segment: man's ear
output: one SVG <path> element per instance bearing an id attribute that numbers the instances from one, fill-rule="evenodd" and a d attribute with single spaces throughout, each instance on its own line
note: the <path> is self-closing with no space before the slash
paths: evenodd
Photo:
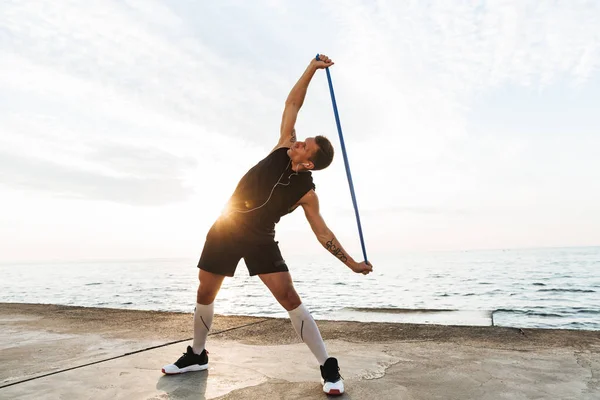
<path id="1" fill-rule="evenodd" d="M 314 166 L 313 162 L 310 161 L 306 163 L 303 163 L 303 165 L 306 170 L 310 170 L 314 168 Z"/>

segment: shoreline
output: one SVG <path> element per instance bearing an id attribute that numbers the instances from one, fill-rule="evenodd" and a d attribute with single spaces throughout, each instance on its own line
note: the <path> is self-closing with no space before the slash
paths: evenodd
<path id="1" fill-rule="evenodd" d="M 421 309 L 397 308 L 344 307 L 325 316 L 313 315 L 314 319 L 319 323 L 348 322 L 353 322 L 371 324 L 379 323 L 424 326 L 434 326 L 491 327 L 527 330 L 558 331 L 573 331 L 600 332 L 600 329 L 582 328 L 544 327 L 522 325 L 518 326 L 498 325 L 495 319 L 495 314 L 512 311 L 505 309 L 475 310 L 426 308 Z M 180 315 L 191 315 L 194 313 L 176 310 L 159 310 L 113 307 L 107 306 L 67 305 L 66 304 L 46 303 L 0 302 L 0 307 L 22 307 L 49 306 L 76 309 L 125 311 Z M 219 314 L 214 314 L 222 317 L 233 318 L 286 319 L 287 314 L 283 308 L 279 314 L 271 315 Z"/>
<path id="2" fill-rule="evenodd" d="M 318 320 L 318 324 L 324 340 L 349 339 L 360 342 L 382 342 L 388 340 L 435 340 L 445 342 L 457 342 L 473 340 L 485 343 L 511 347 L 532 344 L 544 347 L 573 347 L 592 343 L 600 339 L 600 331 L 587 330 L 458 325 L 423 324 L 388 322 L 371 322 L 328 320 Z M 150 337 L 157 339 L 177 340 L 192 336 L 192 327 L 193 313 L 125 309 L 28 303 L 0 303 L 0 320 L 12 315 L 30 316 L 33 320 L 20 322 L 25 326 L 32 328 L 49 329 L 55 332 L 76 334 L 89 331 L 107 334 L 114 337 L 146 339 Z M 297 341 L 288 318 L 264 317 L 216 314 L 211 333 L 218 331 L 224 326 L 249 324 L 261 321 L 268 325 L 289 326 L 288 332 L 276 339 L 264 334 L 264 329 L 259 328 L 241 340 L 255 343 L 263 339 L 268 343 L 274 341 L 279 344 Z"/>

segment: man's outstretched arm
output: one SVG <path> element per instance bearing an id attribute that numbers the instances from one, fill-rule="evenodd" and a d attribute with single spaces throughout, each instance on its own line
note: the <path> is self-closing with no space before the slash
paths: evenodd
<path id="1" fill-rule="evenodd" d="M 279 146 L 296 141 L 295 130 L 294 128 L 298 113 L 303 104 L 309 84 L 317 69 L 324 69 L 334 64 L 326 55 L 319 55 L 320 60 L 313 59 L 308 66 L 300 78 L 290 92 L 286 100 L 280 130 L 280 135 Z"/>
<path id="2" fill-rule="evenodd" d="M 355 272 L 366 274 L 372 272 L 372 265 L 365 262 L 357 263 L 344 249 L 341 244 L 325 223 L 319 211 L 319 203 L 318 198 L 315 192 L 312 190 L 303 196 L 299 203 L 303 208 L 307 219 L 312 229 L 320 243 L 332 254 Z"/>

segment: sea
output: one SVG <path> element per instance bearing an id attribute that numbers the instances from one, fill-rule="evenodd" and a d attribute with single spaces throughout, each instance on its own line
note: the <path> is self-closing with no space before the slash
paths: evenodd
<path id="1" fill-rule="evenodd" d="M 448 325 L 488 325 L 521 328 L 600 330 L 600 247 L 572 247 L 567 248 L 513 249 L 477 251 L 398 253 L 392 256 L 373 255 L 374 272 L 366 276 L 353 273 L 331 255 L 291 257 L 286 260 L 294 281 L 295 288 L 316 319 L 443 324 Z M 75 306 L 187 312 L 193 313 L 197 287 L 197 259 L 146 259 L 55 262 L 0 263 L 0 302 L 53 304 Z M 215 312 L 219 314 L 278 317 L 288 316 L 258 277 L 250 277 L 242 260 L 234 277 L 225 280 L 215 303 Z"/>

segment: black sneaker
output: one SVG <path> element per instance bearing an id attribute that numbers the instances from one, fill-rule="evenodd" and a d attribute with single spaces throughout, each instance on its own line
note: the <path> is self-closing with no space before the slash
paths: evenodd
<path id="1" fill-rule="evenodd" d="M 175 374 L 179 374 L 192 371 L 197 371 L 206 370 L 208 367 L 208 352 L 204 349 L 200 355 L 195 354 L 191 346 L 187 346 L 187 352 L 182 355 L 174 364 L 170 364 L 163 367 L 162 370 L 163 373 L 168 375 Z"/>
<path id="2" fill-rule="evenodd" d="M 331 395 L 340 395 L 344 393 L 344 386 L 342 378 L 339 373 L 339 368 L 337 358 L 329 357 L 323 366 L 320 366 L 321 372 L 322 377 L 324 381 L 323 390 L 326 394 Z"/>

